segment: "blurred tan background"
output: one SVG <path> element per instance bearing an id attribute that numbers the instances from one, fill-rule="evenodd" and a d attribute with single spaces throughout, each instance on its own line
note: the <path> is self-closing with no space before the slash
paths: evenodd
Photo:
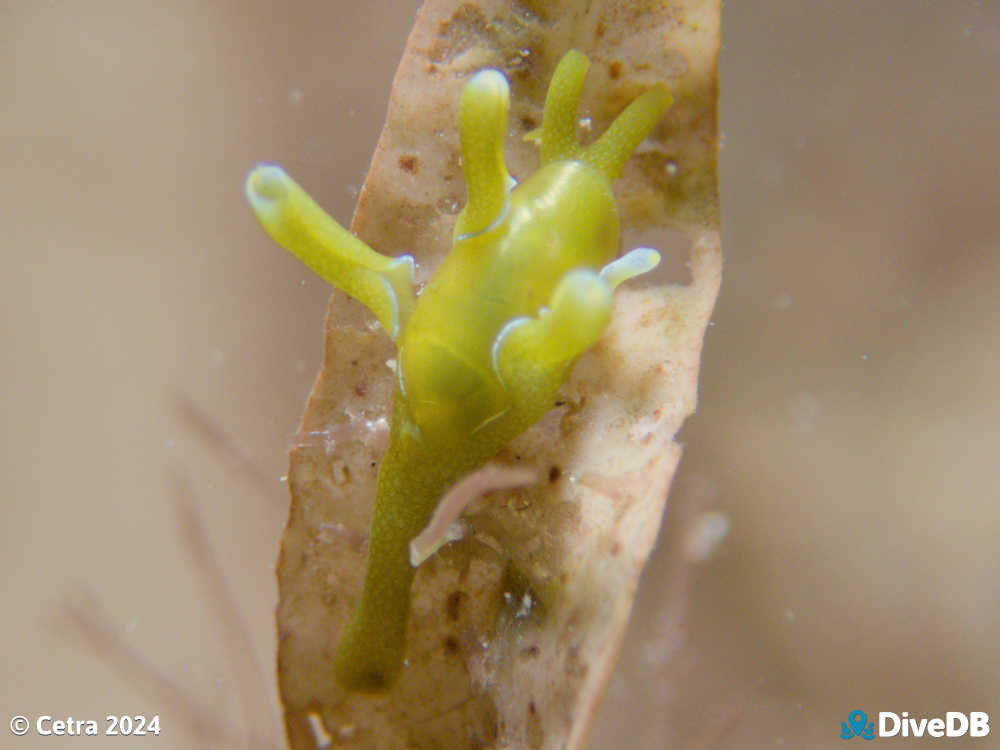
<path id="1" fill-rule="evenodd" d="M 892 2 L 767 0 L 725 7 L 721 105 L 725 278 L 703 362 L 700 410 L 681 433 L 687 446 L 660 549 L 645 577 L 629 642 L 591 747 L 723 748 L 840 747 L 839 725 L 854 708 L 937 716 L 948 710 L 992 712 L 997 731 L 979 742 L 951 741 L 949 747 L 999 747 L 1000 726 L 1000 469 L 1000 296 L 1000 146 L 1000 5 L 992 2 Z M 241 180 L 257 160 L 278 160 L 346 224 L 381 126 L 391 78 L 417 7 L 416 2 L 299 3 L 291 11 L 270 3 L 6 2 L 0 4 L 0 260 L 3 503 L 0 747 L 105 747 L 107 740 L 14 738 L 2 724 L 15 714 L 100 718 L 110 713 L 161 713 L 163 746 L 196 746 L 173 707 L 137 689 L 65 630 L 62 606 L 92 594 L 122 644 L 153 662 L 216 716 L 238 721 L 242 681 L 203 590 L 203 576 L 185 551 L 169 506 L 168 469 L 186 472 L 197 488 L 207 530 L 249 625 L 271 694 L 273 565 L 284 514 L 285 453 L 320 357 L 327 288 L 267 241 L 243 203 Z M 170 403 L 177 392 L 191 399 L 240 440 L 268 480 L 265 490 L 210 452 Z M 732 523 L 714 558 L 682 573 L 675 564 L 687 508 L 721 510 Z M 676 630 L 677 602 L 686 601 L 686 628 Z"/>

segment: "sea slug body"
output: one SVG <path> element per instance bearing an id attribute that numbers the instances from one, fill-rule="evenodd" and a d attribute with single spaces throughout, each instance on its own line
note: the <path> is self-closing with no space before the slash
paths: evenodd
<path id="1" fill-rule="evenodd" d="M 398 347 L 397 375 L 388 448 L 379 469 L 364 588 L 334 655 L 334 677 L 342 687 L 352 691 L 381 692 L 393 686 L 404 661 L 411 586 L 415 570 L 409 559 L 410 543 L 427 525 L 442 495 L 460 479 L 488 462 L 501 448 L 547 413 L 576 358 L 599 340 L 610 320 L 614 287 L 657 266 L 660 255 L 645 247 L 616 258 L 620 239 L 618 210 L 610 187 L 637 146 L 659 121 L 672 99 L 663 85 L 653 87 L 630 104 L 595 142 L 580 147 L 576 133 L 578 103 L 589 62 L 581 52 L 569 51 L 558 64 L 548 90 L 539 137 L 541 160 L 539 170 L 517 184 L 506 170 L 503 149 L 509 103 L 509 83 L 500 71 L 489 69 L 473 74 L 462 92 L 458 123 L 468 199 L 456 222 L 452 249 L 418 298 L 413 291 L 413 258 L 382 256 L 334 221 L 277 165 L 260 165 L 246 181 L 246 196 L 267 233 L 326 280 L 367 305 Z"/>

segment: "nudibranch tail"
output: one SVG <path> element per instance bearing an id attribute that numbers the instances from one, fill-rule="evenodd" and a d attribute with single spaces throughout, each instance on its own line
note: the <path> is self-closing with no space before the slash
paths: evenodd
<path id="1" fill-rule="evenodd" d="M 266 164 L 257 166 L 248 176 L 245 187 L 247 197 L 260 223 L 273 240 L 296 256 L 322 278 L 363 303 L 371 310 L 393 340 L 397 338 L 415 304 L 413 285 L 414 266 L 412 257 L 407 255 L 396 258 L 385 256 L 373 250 L 334 220 L 296 183 L 279 166 Z"/>
<path id="2" fill-rule="evenodd" d="M 463 170 L 467 185 L 467 202 L 456 223 L 455 234 L 458 238 L 486 231 L 503 213 L 513 181 L 507 169 L 503 153 L 509 105 L 509 85 L 503 74 L 496 70 L 488 69 L 476 73 L 464 87 L 460 103 L 459 124 Z"/>
<path id="3" fill-rule="evenodd" d="M 411 564 L 409 554 L 410 543 L 425 528 L 441 498 L 450 485 L 489 458 L 467 446 L 462 451 L 459 439 L 445 451 L 430 446 L 399 428 L 405 408 L 396 398 L 389 446 L 379 469 L 364 583 L 358 602 L 345 627 L 333 655 L 333 674 L 339 684 L 350 691 L 376 693 L 389 689 L 398 678 L 403 666 L 406 646 L 406 631 L 410 606 L 410 589 L 416 570 Z"/>

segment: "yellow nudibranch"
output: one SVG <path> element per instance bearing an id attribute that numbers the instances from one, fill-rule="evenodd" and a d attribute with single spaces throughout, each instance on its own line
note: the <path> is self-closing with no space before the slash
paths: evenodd
<path id="1" fill-rule="evenodd" d="M 541 161 L 539 169 L 518 185 L 506 169 L 503 150 L 509 101 L 509 84 L 501 72 L 489 68 L 472 75 L 460 98 L 459 131 L 468 202 L 457 218 L 452 249 L 417 299 L 413 290 L 413 258 L 381 256 L 329 217 L 279 166 L 259 165 L 246 180 L 246 196 L 267 233 L 327 281 L 367 305 L 398 347 L 390 441 L 379 470 L 364 588 L 334 655 L 334 678 L 347 690 L 378 693 L 392 687 L 404 662 L 411 585 L 415 572 L 409 561 L 409 543 L 426 526 L 441 496 L 451 485 L 495 456 L 506 444 L 546 414 L 575 359 L 600 339 L 610 319 L 614 287 L 657 266 L 660 255 L 648 248 L 635 249 L 616 260 L 621 229 L 611 186 L 636 148 L 658 122 L 672 100 L 664 85 L 655 86 L 633 101 L 598 139 L 585 148 L 577 143 L 577 105 L 590 61 L 580 52 L 570 51 L 559 62 L 549 87 L 539 134 Z"/>

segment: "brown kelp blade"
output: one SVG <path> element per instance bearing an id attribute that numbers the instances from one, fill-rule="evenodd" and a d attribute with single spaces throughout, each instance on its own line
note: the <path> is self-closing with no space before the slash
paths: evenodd
<path id="1" fill-rule="evenodd" d="M 716 176 L 719 1 L 636 5 L 616 2 L 451 2 L 428 0 L 420 11 L 394 82 L 386 123 L 351 228 L 368 244 L 389 255 L 414 254 L 419 282 L 426 280 L 448 250 L 464 191 L 458 154 L 457 109 L 462 85 L 473 71 L 491 66 L 504 70 L 512 89 L 507 161 L 515 177 L 525 177 L 537 166 L 538 150 L 522 136 L 538 127 L 547 82 L 560 55 L 573 46 L 592 59 L 580 114 L 584 142 L 588 124 L 599 133 L 630 100 L 656 83 L 665 82 L 676 100 L 662 122 L 630 161 L 616 187 L 625 235 L 680 231 L 690 238 L 690 283 L 624 287 L 617 293 L 613 321 L 603 341 L 578 362 L 553 412 L 500 453 L 500 463 L 529 466 L 542 479 L 533 486 L 496 494 L 471 506 L 465 537 L 442 548 L 417 570 L 408 639 L 408 660 L 397 686 L 383 696 L 348 694 L 333 684 L 330 661 L 341 629 L 359 593 L 381 441 L 370 439 L 371 426 L 390 416 L 395 348 L 362 308 L 335 292 L 328 317 L 325 361 L 303 418 L 301 434 L 338 434 L 341 439 L 300 444 L 292 452 L 289 479 L 292 503 L 279 563 L 279 681 L 291 747 L 313 748 L 332 741 L 339 747 L 580 748 L 614 664 L 642 568 L 650 553 L 681 451 L 673 437 L 695 406 L 700 349 L 720 282 L 719 214 Z"/>

